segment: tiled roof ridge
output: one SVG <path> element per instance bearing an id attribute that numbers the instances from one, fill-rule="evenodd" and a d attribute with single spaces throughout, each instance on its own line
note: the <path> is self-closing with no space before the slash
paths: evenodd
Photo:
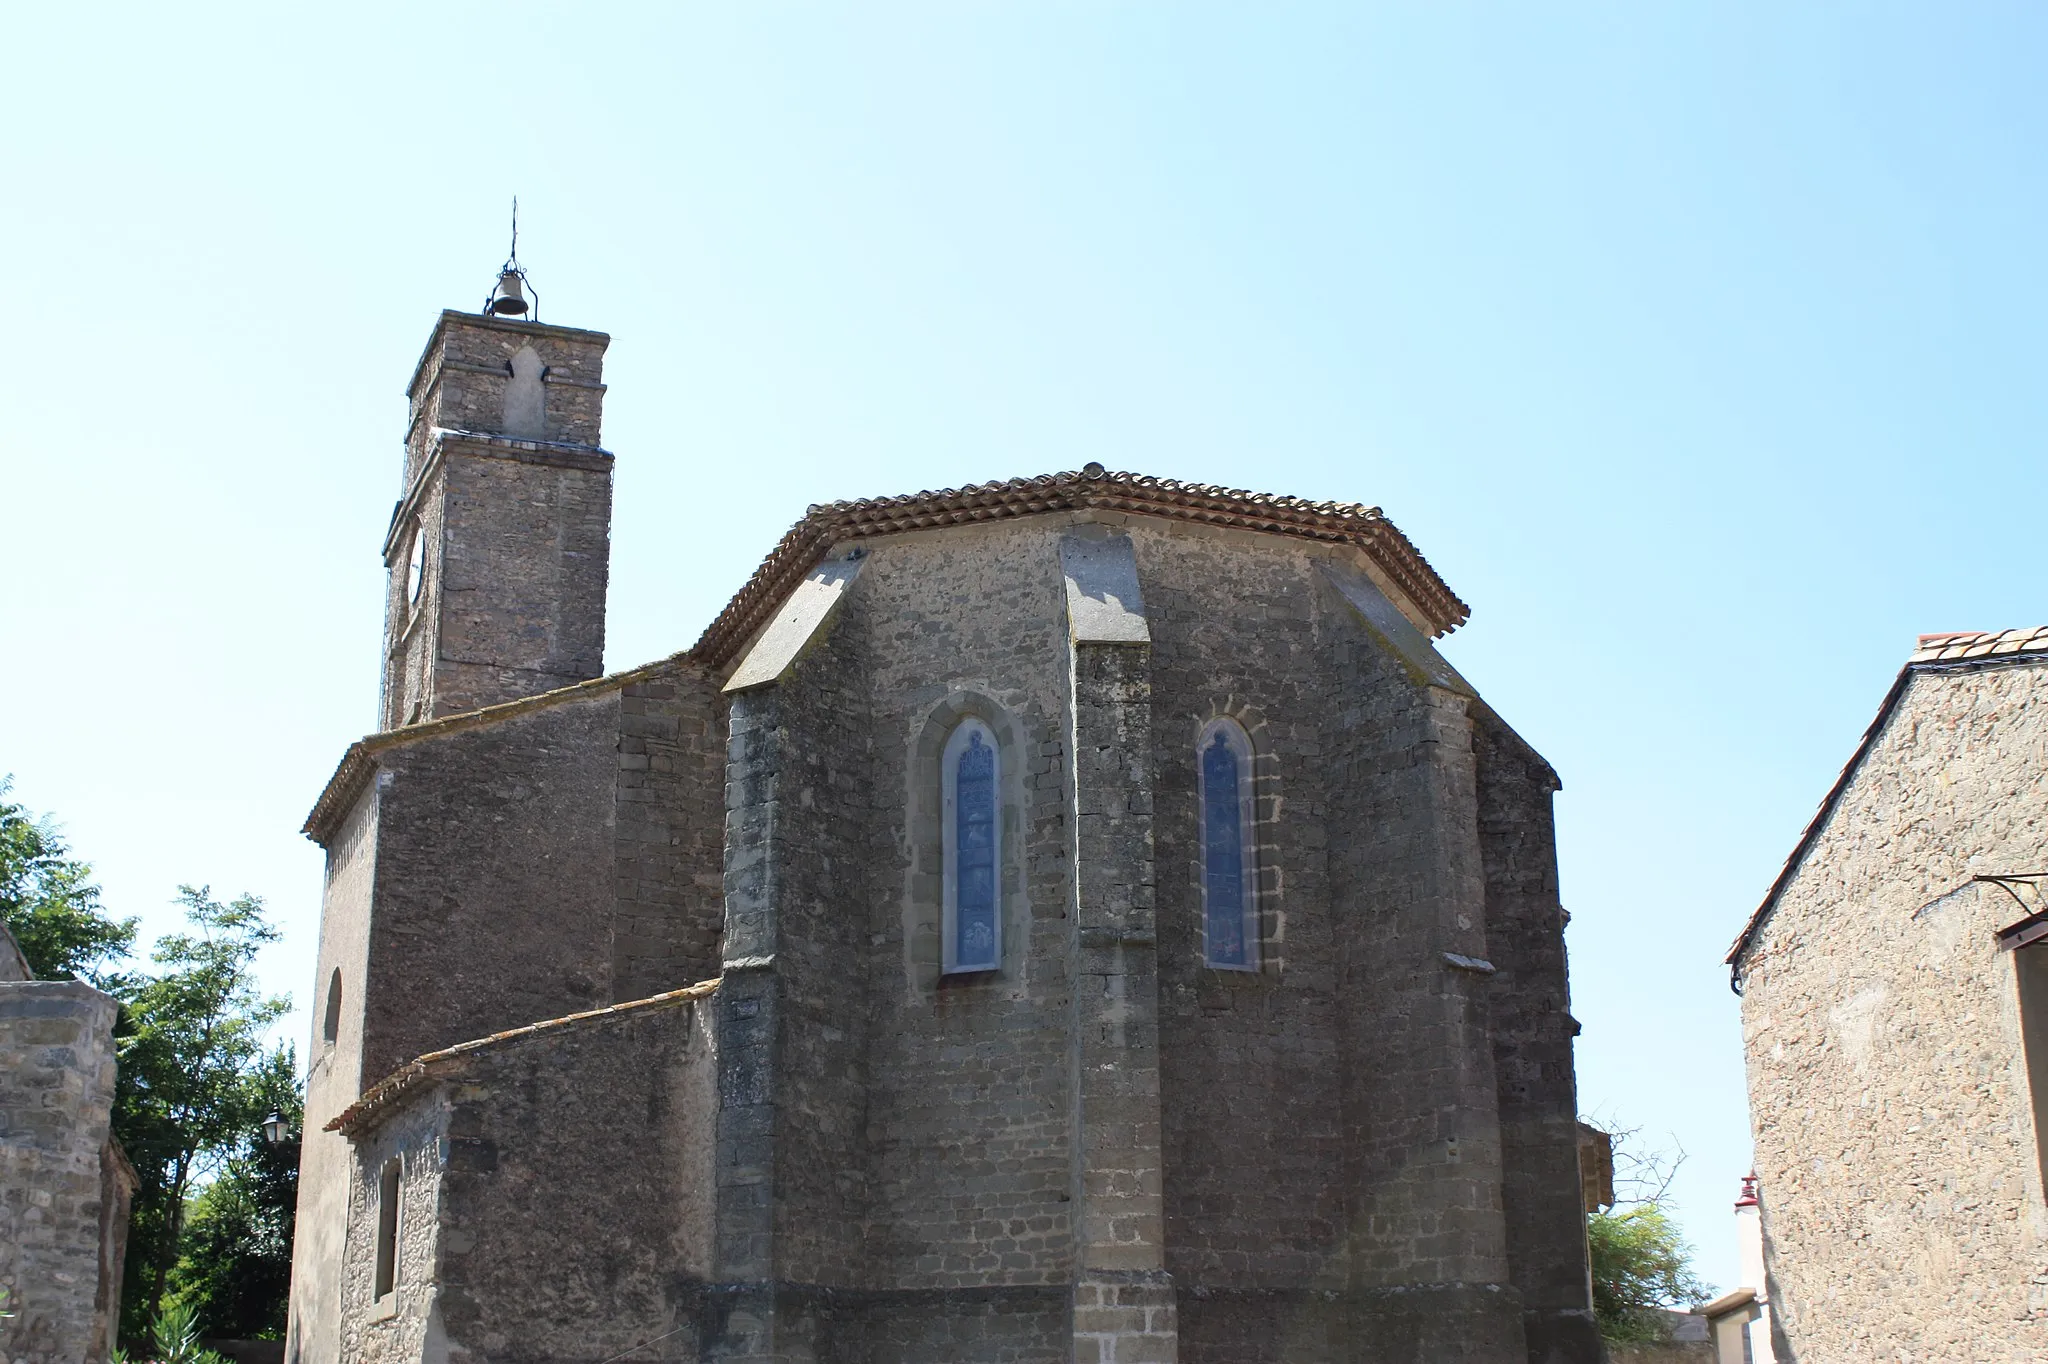
<path id="1" fill-rule="evenodd" d="M 1990 631 L 1943 632 L 1918 635 L 1916 649 L 1909 659 L 1910 663 L 1942 662 L 2011 655 L 2021 653 L 2048 653 L 2048 626 Z"/>
<path id="2" fill-rule="evenodd" d="M 587 1023 L 611 1021 L 624 1016 L 692 1002 L 716 992 L 722 978 L 716 978 L 645 998 L 541 1021 L 455 1044 L 417 1057 L 373 1085 L 325 1126 L 325 1130 L 352 1134 L 407 1093 L 460 1059 L 493 1047 Z"/>
<path id="3" fill-rule="evenodd" d="M 2014 656 L 2037 656 L 2048 662 L 2048 626 L 1995 631 L 1942 632 L 1918 635 L 1915 649 L 1900 671 L 1854 751 L 1821 802 L 1771 886 L 1724 958 L 1734 979 L 1739 979 L 1741 958 L 1802 863 L 1863 762 L 1884 729 L 1908 682 L 1917 673 L 1971 671 L 1932 666 L 1959 663 L 1999 663 Z"/>
<path id="4" fill-rule="evenodd" d="M 729 659 L 751 638 L 797 579 L 812 568 L 823 549 L 834 541 L 1064 510 L 1114 510 L 1359 545 L 1429 619 L 1437 636 L 1461 626 L 1471 613 L 1414 546 L 1375 506 L 1304 499 L 1108 470 L 1092 464 L 1081 470 L 886 497 L 815 504 L 783 538 L 700 638 L 690 653 L 714 667 Z"/>

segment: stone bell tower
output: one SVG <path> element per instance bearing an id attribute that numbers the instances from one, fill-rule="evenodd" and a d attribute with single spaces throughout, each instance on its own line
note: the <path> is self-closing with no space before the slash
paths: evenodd
<path id="1" fill-rule="evenodd" d="M 608 335 L 525 320 L 524 274 L 510 261 L 482 314 L 443 311 L 412 377 L 403 491 L 383 544 L 389 583 L 380 728 L 389 729 L 547 691 L 601 675 L 604 642 L 613 456 L 601 447 L 602 365 Z"/>

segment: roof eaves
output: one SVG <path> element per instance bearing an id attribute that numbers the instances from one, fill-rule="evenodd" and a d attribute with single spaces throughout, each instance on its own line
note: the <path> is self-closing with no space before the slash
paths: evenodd
<path id="1" fill-rule="evenodd" d="M 1066 510 L 1111 510 L 1356 545 L 1427 616 L 1433 636 L 1446 633 L 1468 620 L 1470 612 L 1415 547 L 1376 507 L 1299 499 L 1092 468 L 1081 472 L 1067 472 L 900 496 L 816 505 L 787 533 L 690 651 L 708 667 L 717 669 L 739 652 L 828 546 L 839 541 Z"/>
<path id="2" fill-rule="evenodd" d="M 370 1087 L 359 1098 L 326 1124 L 325 1129 L 353 1137 L 389 1112 L 405 1096 L 455 1067 L 458 1063 L 485 1050 L 582 1025 L 607 1022 L 628 1016 L 690 1003 L 713 994 L 721 981 L 717 978 L 642 999 L 546 1020 L 456 1044 L 419 1056 Z"/>
<path id="3" fill-rule="evenodd" d="M 1826 794 L 1763 900 L 1751 917 L 1723 960 L 1731 969 L 1731 981 L 1739 976 L 1739 959 L 1790 882 L 1838 804 L 1853 777 L 1883 729 L 1916 668 L 1909 662 L 1898 674 L 1850 758 Z"/>
<path id="4" fill-rule="evenodd" d="M 1450 632 L 1469 619 L 1470 610 L 1378 507 L 1295 498 L 1100 469 L 1088 469 L 914 494 L 816 505 L 790 529 L 690 650 L 632 670 L 521 699 L 365 737 L 350 746 L 301 828 L 305 835 L 325 846 L 371 775 L 374 755 L 389 748 L 483 725 L 630 683 L 667 667 L 688 663 L 714 673 L 733 662 L 827 548 L 839 541 L 1065 510 L 1112 510 L 1356 546 L 1426 618 L 1434 637 Z"/>
<path id="5" fill-rule="evenodd" d="M 2031 664 L 2048 661 L 2048 626 L 2037 629 L 1920 636 L 1915 652 L 1899 673 L 1853 753 L 1826 795 L 1767 893 L 1723 959 L 1731 969 L 1731 984 L 1739 980 L 1741 957 L 1788 886 L 1884 728 L 1911 678 L 1916 674 L 1973 671 L 2003 664 Z M 2016 649 L 1998 648 L 2016 637 L 2021 641 Z"/>

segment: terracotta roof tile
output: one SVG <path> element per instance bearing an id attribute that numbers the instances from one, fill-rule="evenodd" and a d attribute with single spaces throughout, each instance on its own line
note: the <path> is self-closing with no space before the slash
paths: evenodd
<path id="1" fill-rule="evenodd" d="M 1433 636 L 1450 632 L 1469 619 L 1469 609 L 1378 507 L 1269 494 L 1104 470 L 1092 464 L 1081 470 L 897 496 L 814 505 L 783 538 L 690 650 L 632 670 L 525 698 L 368 736 L 350 746 L 302 826 L 302 833 L 325 846 L 374 770 L 372 756 L 385 749 L 499 721 L 532 710 L 602 693 L 668 668 L 689 667 L 717 673 L 735 659 L 793 589 L 833 544 L 853 539 L 1065 510 L 1100 509 L 1280 534 L 1359 547 L 1423 616 Z"/>
<path id="2" fill-rule="evenodd" d="M 897 496 L 816 505 L 791 529 L 692 649 L 692 656 L 714 668 L 738 651 L 830 544 L 850 539 L 1071 509 L 1103 509 L 1358 545 L 1426 617 L 1435 636 L 1453 630 L 1469 617 L 1469 609 L 1377 507 L 1296 498 L 1111 471 L 1092 464 L 1083 470 Z"/>
<path id="3" fill-rule="evenodd" d="M 1945 632 L 1920 635 L 1909 663 L 1921 663 L 1975 658 L 2038 651 L 2048 647 L 2048 626 L 1985 632 Z"/>

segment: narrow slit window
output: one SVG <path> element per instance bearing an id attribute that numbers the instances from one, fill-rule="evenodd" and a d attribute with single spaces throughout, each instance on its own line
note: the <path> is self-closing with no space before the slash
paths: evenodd
<path id="1" fill-rule="evenodd" d="M 1259 967 L 1258 921 L 1256 907 L 1257 876 L 1251 746 L 1243 729 L 1234 721 L 1221 717 L 1204 725 L 1197 748 L 1201 834 L 1201 887 L 1204 918 L 1204 960 L 1211 968 L 1254 971 Z"/>
<path id="2" fill-rule="evenodd" d="M 331 972 L 327 990 L 322 1029 L 322 1042 L 330 1046 L 337 1041 L 341 1016 L 342 998 L 342 977 L 339 967 Z"/>
<path id="3" fill-rule="evenodd" d="M 373 1298 L 381 1300 L 393 1292 L 398 1280 L 398 1236 L 400 1228 L 400 1162 L 395 1158 L 385 1163 L 380 1173 L 374 1289 Z"/>
<path id="4" fill-rule="evenodd" d="M 986 724 L 970 717 L 959 724 L 949 738 L 942 757 L 943 792 L 944 970 L 949 973 L 996 970 L 1001 960 L 1000 882 L 1001 854 L 1000 805 L 1000 759 L 994 735 Z"/>

